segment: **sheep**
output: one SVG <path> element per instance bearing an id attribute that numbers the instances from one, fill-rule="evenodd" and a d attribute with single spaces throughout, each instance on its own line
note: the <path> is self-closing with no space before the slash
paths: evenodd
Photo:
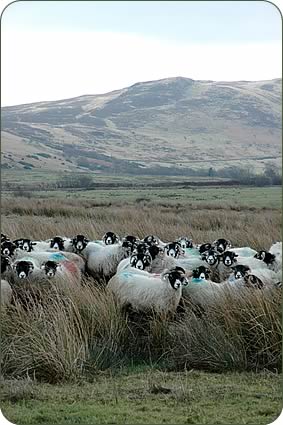
<path id="1" fill-rule="evenodd" d="M 22 239 L 17 239 L 12 242 L 18 247 L 16 248 L 18 248 L 27 252 L 30 252 L 34 250 L 34 245 L 36 245 L 36 242 L 33 242 L 32 240 L 25 238 L 20 238 Z"/>
<path id="2" fill-rule="evenodd" d="M 139 270 L 148 270 L 150 267 L 152 262 L 152 258 L 150 254 L 148 253 L 133 253 L 130 257 L 123 259 L 119 264 L 117 268 L 117 273 L 118 273 L 123 270 L 130 268 L 130 267 L 135 268 Z"/>
<path id="3" fill-rule="evenodd" d="M 13 292 L 11 286 L 7 280 L 1 279 L 1 308 L 10 304 L 12 299 L 12 294 Z"/>
<path id="4" fill-rule="evenodd" d="M 240 247 L 236 248 L 229 248 L 229 251 L 234 253 L 241 257 L 254 257 L 254 256 L 257 252 L 257 251 L 249 247 Z"/>
<path id="5" fill-rule="evenodd" d="M 165 254 L 164 250 L 158 246 L 153 244 L 149 246 L 141 241 L 133 250 L 133 254 L 140 255 L 141 260 L 143 255 L 145 260 L 142 260 L 145 266 L 150 273 L 161 273 L 164 269 L 168 268 L 172 268 L 176 266 L 175 260 L 171 257 Z M 117 270 L 120 269 L 120 264 L 123 263 L 123 266 L 129 266 L 130 261 L 131 260 L 127 259 L 122 261 L 119 265 Z M 149 259 L 150 256 L 150 261 Z"/>
<path id="6" fill-rule="evenodd" d="M 37 263 L 41 263 L 48 260 L 55 261 L 60 263 L 66 260 L 73 262 L 77 265 L 81 272 L 85 271 L 86 262 L 84 258 L 77 254 L 70 252 L 53 250 L 51 249 L 48 251 L 33 251 L 29 253 L 28 259 Z M 27 254 L 23 251 L 18 251 L 16 255 L 17 260 L 23 259 Z"/>
<path id="7" fill-rule="evenodd" d="M 134 244 L 133 253 L 134 254 L 145 254 L 149 253 L 149 248 L 153 248 L 160 249 L 155 245 L 148 245 L 147 243 L 141 242 L 137 242 Z"/>
<path id="8" fill-rule="evenodd" d="M 185 276 L 185 272 L 181 267 L 176 267 L 172 269 L 165 269 L 161 275 L 155 275 L 145 272 L 142 273 L 130 270 L 122 271 L 111 278 L 106 289 L 114 294 L 121 307 L 130 307 L 133 311 L 143 312 L 154 311 L 157 313 L 174 314 L 181 299 L 182 287 L 187 284 L 187 279 Z"/>
<path id="9" fill-rule="evenodd" d="M 231 273 L 231 267 L 235 266 L 237 263 L 237 259 L 238 255 L 236 253 L 229 250 L 230 251 L 225 251 L 221 254 L 218 257 L 220 261 L 219 262 L 217 266 L 218 280 L 215 279 L 215 281 L 220 282 L 227 280 Z"/>
<path id="10" fill-rule="evenodd" d="M 150 247 L 149 248 L 149 254 L 151 255 L 152 261 L 151 265 L 149 269 L 150 273 L 161 273 L 166 269 L 172 269 L 177 266 L 177 259 L 173 258 L 172 256 L 168 256 L 165 251 L 165 250 L 157 246 L 152 246 Z"/>
<path id="11" fill-rule="evenodd" d="M 70 241 L 65 242 L 64 245 L 64 251 L 69 252 L 73 252 L 77 254 L 79 254 L 85 249 L 89 242 L 90 242 L 88 238 L 83 235 L 79 234 L 74 237 L 70 239 Z"/>
<path id="12" fill-rule="evenodd" d="M 139 240 L 138 237 L 130 235 L 128 235 L 124 237 L 123 240 L 124 241 L 129 242 L 133 245 Z"/>
<path id="13" fill-rule="evenodd" d="M 79 266 L 75 262 L 71 261 L 64 257 L 60 258 L 60 262 L 55 261 L 52 259 L 52 254 L 48 253 L 44 254 L 49 254 L 48 259 L 43 260 L 43 256 L 34 256 L 23 257 L 22 259 L 18 259 L 12 264 L 13 274 L 13 280 L 19 281 L 20 280 L 27 279 L 34 282 L 40 282 L 48 278 L 56 276 L 64 279 L 68 281 L 73 280 L 78 282 L 81 278 L 81 272 Z"/>
<path id="14" fill-rule="evenodd" d="M 116 244 L 120 242 L 120 237 L 116 234 L 112 232 L 109 232 L 105 233 L 102 239 L 105 245 L 111 245 Z"/>
<path id="15" fill-rule="evenodd" d="M 7 256 L 12 257 L 15 255 L 17 248 L 16 244 L 9 240 L 5 240 L 5 241 L 1 243 L 1 254 Z"/>
<path id="16" fill-rule="evenodd" d="M 256 278 L 254 280 L 258 279 L 262 284 L 262 287 L 273 286 L 277 286 L 277 285 L 280 281 L 280 277 L 279 277 L 277 272 L 276 274 L 273 270 L 267 269 L 251 269 L 249 273 L 245 275 L 244 279 L 247 280 L 248 276 L 252 275 Z M 251 279 L 250 278 L 251 283 L 253 283 Z"/>
<path id="17" fill-rule="evenodd" d="M 172 257 L 174 258 L 178 258 L 179 256 L 184 254 L 184 252 L 181 247 L 181 245 L 177 242 L 171 242 L 166 245 L 165 244 L 164 250 L 167 255 Z"/>
<path id="18" fill-rule="evenodd" d="M 60 279 L 62 282 L 66 282 L 67 287 L 71 282 L 80 282 L 81 278 L 81 272 L 77 264 L 67 259 L 59 263 L 55 261 L 51 260 L 47 260 L 46 262 L 42 263 L 40 267 L 44 272 L 45 276 L 48 278 L 56 278 L 56 280 Z"/>
<path id="19" fill-rule="evenodd" d="M 212 272 L 212 277 L 211 275 L 212 280 L 216 282 L 220 282 L 220 276 L 219 269 L 220 259 L 221 254 L 216 251 L 215 248 L 210 248 L 210 249 L 206 251 L 201 255 L 201 259 L 206 262 L 209 267 L 211 272 Z"/>
<path id="20" fill-rule="evenodd" d="M 59 236 L 56 236 L 51 239 L 50 239 L 43 241 L 33 241 L 34 249 L 34 251 L 46 251 L 50 249 L 58 250 L 60 251 L 64 251 L 65 249 L 64 243 L 68 242 L 66 243 L 70 244 L 71 240 L 67 238 Z"/>
<path id="21" fill-rule="evenodd" d="M 95 247 L 95 250 L 88 253 L 87 260 L 87 270 L 89 274 L 96 278 L 103 277 L 106 281 L 113 276 L 116 272 L 118 265 L 120 261 L 127 257 L 132 253 L 133 245 L 130 241 L 123 241 L 122 244 L 108 245 L 99 248 Z"/>
<path id="22" fill-rule="evenodd" d="M 1 243 L 5 241 L 9 241 L 10 239 L 8 236 L 2 233 L 1 234 Z"/>
<path id="23" fill-rule="evenodd" d="M 237 263 L 240 264 L 248 266 L 251 269 L 268 269 L 268 267 L 266 263 L 262 260 L 255 257 L 244 257 L 238 256 L 237 259 Z"/>
<path id="24" fill-rule="evenodd" d="M 249 274 L 251 270 L 249 266 L 240 264 L 238 264 L 236 265 L 231 267 L 231 268 L 233 271 L 230 276 L 229 278 L 229 282 L 233 282 L 236 280 L 242 279 L 248 274 Z"/>
<path id="25" fill-rule="evenodd" d="M 269 251 L 262 250 L 257 252 L 254 258 L 260 259 L 261 260 L 266 264 L 269 269 L 278 272 L 282 270 L 282 243 L 280 242 L 275 243 L 277 244 L 273 244 Z"/>
<path id="26" fill-rule="evenodd" d="M 212 244 L 210 243 L 203 243 L 205 244 L 197 245 L 196 247 L 199 251 L 200 254 L 202 254 L 206 252 L 207 251 L 212 248 Z"/>
<path id="27" fill-rule="evenodd" d="M 275 243 L 270 247 L 269 252 L 279 258 L 282 259 L 282 242 L 277 242 Z"/>
<path id="28" fill-rule="evenodd" d="M 175 240 L 175 242 L 179 243 L 180 244 L 182 249 L 185 250 L 187 249 L 185 248 L 193 248 L 193 244 L 192 239 L 190 239 L 184 236 L 185 237 L 181 237 Z"/>
<path id="29" fill-rule="evenodd" d="M 212 247 L 216 249 L 217 252 L 222 253 L 228 249 L 232 247 L 232 245 L 230 241 L 226 239 L 222 238 L 216 240 L 212 243 Z"/>
<path id="30" fill-rule="evenodd" d="M 31 260 L 28 256 L 27 258 L 19 259 L 13 262 L 11 266 L 12 266 L 13 276 L 16 280 L 31 279 L 35 279 L 41 276 L 42 274 L 40 268 L 32 258 Z"/>
<path id="31" fill-rule="evenodd" d="M 217 297 L 222 293 L 223 289 L 221 284 L 214 282 L 210 280 L 211 270 L 204 266 L 199 266 L 192 271 L 192 276 L 189 280 L 188 284 L 183 290 L 184 299 L 188 300 L 193 305 L 201 309 L 201 310 L 205 307 L 213 305 Z"/>
<path id="32" fill-rule="evenodd" d="M 155 245 L 162 248 L 164 248 L 165 247 L 167 243 L 163 242 L 161 239 L 156 236 L 152 235 L 148 235 L 141 241 L 151 246 Z"/>

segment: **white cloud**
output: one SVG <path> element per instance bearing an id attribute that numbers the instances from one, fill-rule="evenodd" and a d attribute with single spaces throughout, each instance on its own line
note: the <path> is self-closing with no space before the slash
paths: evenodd
<path id="1" fill-rule="evenodd" d="M 2 106 L 46 100 L 54 100 L 88 94 L 102 93 L 128 86 L 137 82 L 177 76 L 181 76 L 197 79 L 224 80 L 261 80 L 281 77 L 281 42 L 254 44 L 193 44 L 180 44 L 153 39 L 131 34 L 87 32 L 32 32 L 2 31 Z"/>

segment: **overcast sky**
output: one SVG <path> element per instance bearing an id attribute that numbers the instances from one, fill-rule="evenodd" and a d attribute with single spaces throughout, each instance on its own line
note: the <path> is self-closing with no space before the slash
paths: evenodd
<path id="1" fill-rule="evenodd" d="M 281 17 L 275 6 L 265 1 L 155 1 L 112 2 L 108 1 L 22 1 L 10 4 L 3 14 L 1 34 L 1 65 L 2 77 L 1 96 L 2 106 L 12 105 L 47 100 L 55 100 L 89 94 L 98 94 L 128 86 L 137 82 L 179 76 L 196 79 L 219 80 L 263 80 L 281 77 L 281 36 Z"/>

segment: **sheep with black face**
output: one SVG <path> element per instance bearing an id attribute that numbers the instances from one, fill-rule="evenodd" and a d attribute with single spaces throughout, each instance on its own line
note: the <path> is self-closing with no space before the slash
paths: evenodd
<path id="1" fill-rule="evenodd" d="M 79 254 L 84 250 L 90 241 L 87 237 L 81 234 L 78 234 L 70 240 L 69 244 L 65 244 L 65 251 L 69 252 L 73 252 Z"/>
<path id="2" fill-rule="evenodd" d="M 33 241 L 33 250 L 36 251 L 47 251 L 51 250 L 64 251 L 67 246 L 71 244 L 71 239 L 59 236 L 55 236 L 54 238 L 48 239 L 44 241 Z"/>
<path id="3" fill-rule="evenodd" d="M 184 236 L 185 237 L 182 237 L 178 238 L 175 242 L 179 243 L 182 249 L 185 250 L 189 248 L 193 248 L 193 243 L 192 239 L 190 239 Z"/>
<path id="4" fill-rule="evenodd" d="M 184 288 L 183 293 L 184 298 L 190 302 L 193 306 L 204 308 L 208 306 L 212 306 L 215 302 L 217 298 L 222 292 L 222 285 L 215 282 L 211 280 L 211 270 L 207 267 L 202 265 L 192 270 L 192 276 L 189 280 L 188 285 Z"/>
<path id="5" fill-rule="evenodd" d="M 222 253 L 228 249 L 232 247 L 232 245 L 230 241 L 226 239 L 222 238 L 216 240 L 212 243 L 212 247 L 214 247 L 215 248 L 217 252 Z"/>
<path id="6" fill-rule="evenodd" d="M 123 270 L 129 269 L 130 268 L 134 268 L 138 270 L 145 270 L 149 271 L 152 262 L 152 258 L 150 254 L 141 252 L 137 253 L 133 252 L 133 254 L 129 257 L 122 260 L 119 264 L 117 268 L 117 273 L 118 273 Z"/>
<path id="7" fill-rule="evenodd" d="M 100 246 L 100 248 L 95 247 L 95 250 L 88 252 L 87 261 L 87 270 L 89 274 L 96 278 L 103 278 L 106 280 L 108 280 L 115 274 L 120 261 L 130 256 L 133 250 L 134 246 L 131 242 L 127 240 L 123 240 L 121 244 L 108 245 L 104 246 Z"/>
<path id="8" fill-rule="evenodd" d="M 172 242 L 165 245 L 164 250 L 166 254 L 167 255 L 174 258 L 178 258 L 179 256 L 184 254 L 184 252 L 181 247 L 181 245 L 177 242 Z"/>
<path id="9" fill-rule="evenodd" d="M 30 239 L 24 238 L 20 238 L 22 239 L 17 239 L 12 242 L 18 247 L 16 248 L 18 248 L 24 251 L 29 252 L 33 251 L 36 244 L 36 242 L 34 242 Z"/>
<path id="10" fill-rule="evenodd" d="M 170 314 L 175 313 L 181 297 L 183 286 L 187 284 L 187 280 L 185 276 L 185 272 L 181 267 L 176 267 L 170 270 L 166 270 L 160 275 L 155 275 L 145 272 L 142 273 L 128 270 L 122 271 L 111 278 L 107 286 L 107 290 L 112 292 L 122 307 L 129 307 L 133 310 L 141 312 L 146 312 L 153 311 L 160 313 Z"/>
<path id="11" fill-rule="evenodd" d="M 105 245 L 112 245 L 116 244 L 120 242 L 120 237 L 116 234 L 113 232 L 110 231 L 105 233 L 102 239 Z"/>
<path id="12" fill-rule="evenodd" d="M 17 247 L 12 241 L 6 240 L 5 241 L 1 243 L 1 254 L 5 256 L 13 257 L 15 255 Z"/>

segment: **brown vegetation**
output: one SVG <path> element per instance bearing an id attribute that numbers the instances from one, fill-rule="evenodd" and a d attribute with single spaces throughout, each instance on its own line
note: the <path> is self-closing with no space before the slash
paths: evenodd
<path id="1" fill-rule="evenodd" d="M 228 291 L 220 301 L 200 317 L 193 312 L 191 306 L 187 304 L 183 313 L 170 320 L 155 316 L 145 320 L 141 316 L 134 321 L 121 312 L 110 294 L 98 288 L 94 280 L 86 280 L 82 286 L 70 286 L 68 290 L 55 287 L 51 289 L 42 288 L 40 305 L 30 294 L 28 306 L 24 307 L 16 300 L 12 306 L 2 312 L 2 361 L 1 366 L 4 377 L 20 377 L 33 376 L 40 380 L 51 382 L 76 380 L 82 377 L 92 380 L 98 371 L 108 369 L 114 370 L 124 365 L 155 364 L 166 370 L 180 370 L 196 368 L 212 371 L 269 369 L 276 371 L 281 369 L 281 317 L 280 313 L 281 293 L 279 289 L 269 292 L 247 290 L 235 300 Z M 216 210 L 199 207 L 192 209 L 182 206 L 122 205 L 113 205 L 108 208 L 90 202 L 72 201 L 64 202 L 60 201 L 32 200 L 22 198 L 3 202 L 2 232 L 13 238 L 23 236 L 38 239 L 45 239 L 57 234 L 71 236 L 80 233 L 92 238 L 101 238 L 105 231 L 112 230 L 121 235 L 134 234 L 143 237 L 147 234 L 157 234 L 164 242 L 186 234 L 198 242 L 211 241 L 219 237 L 228 237 L 234 245 L 266 249 L 275 241 L 280 239 L 280 212 L 276 210 L 253 210 L 237 211 L 229 209 Z"/>

